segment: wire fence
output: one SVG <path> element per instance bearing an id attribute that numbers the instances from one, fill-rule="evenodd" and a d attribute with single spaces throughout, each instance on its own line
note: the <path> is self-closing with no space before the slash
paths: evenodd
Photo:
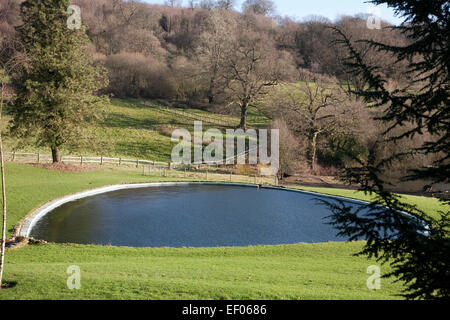
<path id="1" fill-rule="evenodd" d="M 240 124 L 239 123 L 238 121 L 232 121 L 229 119 L 214 117 L 192 113 L 190 113 L 167 107 L 165 108 L 159 108 L 162 110 L 166 112 L 178 115 L 195 120 L 217 125 L 221 125 L 220 126 L 233 128 Z"/>
<path id="2" fill-rule="evenodd" d="M 145 160 L 137 159 L 117 158 L 105 157 L 101 156 L 99 157 L 87 156 L 79 155 L 81 156 L 65 155 L 60 156 L 60 161 L 63 163 L 68 163 L 84 165 L 91 164 L 96 164 L 105 165 L 103 164 L 119 165 L 138 166 L 137 167 L 145 165 L 156 167 L 162 167 L 171 168 L 171 162 L 165 162 Z M 49 163 L 53 162 L 52 155 L 49 154 L 35 153 L 8 152 L 10 153 L 6 153 L 6 161 L 14 162 L 29 163 Z"/>

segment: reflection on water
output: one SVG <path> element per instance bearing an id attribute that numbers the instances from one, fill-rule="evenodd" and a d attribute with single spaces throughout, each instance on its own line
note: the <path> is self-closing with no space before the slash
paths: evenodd
<path id="1" fill-rule="evenodd" d="M 315 202 L 314 196 L 292 192 L 275 190 L 228 186 L 196 185 L 198 186 L 176 186 L 116 191 L 68 203 L 58 208 L 40 220 L 32 230 L 32 237 L 58 243 L 70 243 L 141 247 L 179 247 L 183 246 L 198 247 L 264 245 L 322 242 L 347 240 L 336 237 L 336 231 L 323 219 L 331 214 L 326 207 Z"/>

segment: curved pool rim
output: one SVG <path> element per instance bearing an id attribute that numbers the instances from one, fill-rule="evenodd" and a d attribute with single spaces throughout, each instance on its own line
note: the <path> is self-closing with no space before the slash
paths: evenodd
<path id="1" fill-rule="evenodd" d="M 308 191 L 284 187 L 266 186 L 251 184 L 228 183 L 212 182 L 155 182 L 153 183 L 129 184 L 114 185 L 92 189 L 65 196 L 51 201 L 44 205 L 34 210 L 25 218 L 20 226 L 16 235 L 19 236 L 29 238 L 33 228 L 39 220 L 57 208 L 67 203 L 81 199 L 121 190 L 159 187 L 182 186 L 196 186 L 201 185 L 224 186 L 232 186 L 267 189 L 298 193 L 312 195 L 319 198 L 331 199 L 335 199 L 362 205 L 368 204 L 368 202 L 360 200 L 338 196 L 324 194 Z"/>

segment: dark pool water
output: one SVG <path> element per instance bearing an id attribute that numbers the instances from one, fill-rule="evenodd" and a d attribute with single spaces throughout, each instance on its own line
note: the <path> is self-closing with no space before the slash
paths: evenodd
<path id="1" fill-rule="evenodd" d="M 317 199 L 314 195 L 278 190 L 253 188 L 236 186 L 191 185 L 189 186 L 170 186 L 116 191 L 79 200 L 65 204 L 45 216 L 36 224 L 31 233 L 32 237 L 58 243 L 70 243 L 141 247 L 203 247 L 265 245 L 306 243 L 347 240 L 336 236 L 337 231 L 323 219 L 331 214 L 325 205 L 318 204 Z"/>

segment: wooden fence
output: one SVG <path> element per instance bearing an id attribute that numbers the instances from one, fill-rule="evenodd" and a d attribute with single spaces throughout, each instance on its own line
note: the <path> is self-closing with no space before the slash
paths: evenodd
<path id="1" fill-rule="evenodd" d="M 107 164 L 118 165 L 147 166 L 162 168 L 173 169 L 175 168 L 175 164 L 170 162 L 162 162 L 150 160 L 135 159 L 119 158 L 85 156 L 61 155 L 61 163 L 76 163 L 81 165 L 86 164 L 101 164 L 99 165 Z M 35 153 L 5 152 L 6 161 L 30 163 L 46 163 L 54 161 L 51 154 Z M 177 165 L 184 169 L 186 166 L 190 168 L 194 167 L 198 169 L 202 167 L 210 168 L 213 167 L 217 168 L 220 166 L 215 162 L 206 162 L 200 165 Z M 223 160 L 226 167 L 230 160 L 235 160 L 243 156 L 248 156 L 250 152 L 257 150 L 257 148 L 247 150 L 235 156 Z"/>
<path id="2" fill-rule="evenodd" d="M 200 178 L 207 181 L 212 180 L 223 180 L 226 176 L 225 180 L 232 182 L 261 184 L 278 185 L 278 180 L 276 175 L 272 177 L 261 175 L 262 171 L 257 174 L 237 174 L 233 173 L 233 169 L 228 165 L 221 166 L 217 164 L 187 165 L 176 165 L 170 162 L 163 162 L 148 160 L 119 158 L 83 156 L 62 155 L 60 160 L 64 163 L 68 163 L 84 165 L 93 164 L 124 166 L 134 166 L 137 168 L 142 168 L 143 175 L 155 174 L 154 170 L 162 176 L 165 177 L 172 173 L 179 172 L 179 177 L 188 178 Z M 5 161 L 24 163 L 51 163 L 53 160 L 51 154 L 35 153 L 5 152 Z M 272 183 L 270 179 L 274 179 Z"/>
<path id="3" fill-rule="evenodd" d="M 163 162 L 150 160 L 134 159 L 120 158 L 84 156 L 62 155 L 61 160 L 62 163 L 70 163 L 83 165 L 90 164 L 99 164 L 101 165 L 106 164 L 122 166 L 123 165 L 140 167 L 141 166 L 148 166 L 161 169 L 183 169 L 187 168 L 189 169 L 218 168 L 222 165 L 215 163 L 210 163 L 206 162 L 202 164 L 181 165 L 177 165 L 171 162 Z M 28 163 L 51 163 L 53 160 L 51 154 L 35 153 L 5 152 L 5 161 Z M 241 155 L 245 155 L 249 153 L 247 151 Z"/>
<path id="4" fill-rule="evenodd" d="M 100 157 L 84 156 L 63 155 L 61 158 L 61 162 L 66 163 L 74 163 L 82 165 L 87 164 L 99 164 L 101 165 L 106 164 L 119 165 L 146 166 L 150 166 L 170 169 L 172 166 L 172 164 L 168 162 L 162 162 L 149 160 L 133 159 L 122 158 Z M 6 152 L 6 161 L 29 163 L 45 163 L 52 162 L 52 157 L 50 154 L 34 153 Z"/>

